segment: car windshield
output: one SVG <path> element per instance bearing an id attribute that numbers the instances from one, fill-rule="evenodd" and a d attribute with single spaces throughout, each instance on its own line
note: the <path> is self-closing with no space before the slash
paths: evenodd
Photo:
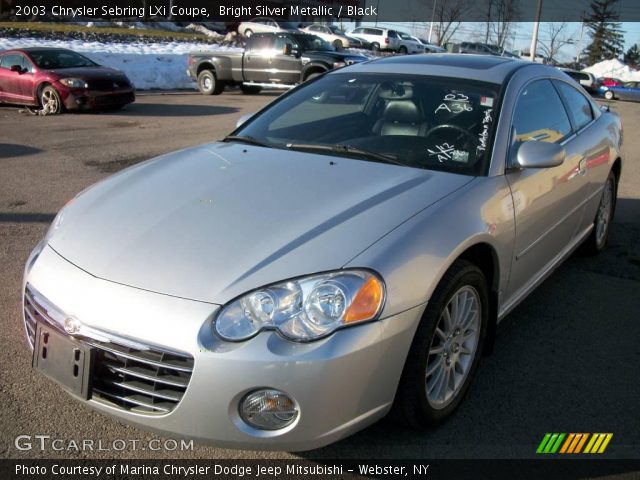
<path id="1" fill-rule="evenodd" d="M 38 68 L 47 69 L 77 68 L 80 67 L 91 67 L 99 65 L 86 57 L 72 51 L 64 50 L 44 50 L 40 51 L 34 51 L 30 52 L 30 56 Z"/>
<path id="2" fill-rule="evenodd" d="M 321 38 L 317 36 L 313 35 L 305 34 L 294 34 L 292 36 L 303 51 L 335 51 L 335 49 L 332 45 Z"/>
<path id="3" fill-rule="evenodd" d="M 411 36 L 406 33 L 402 32 L 398 32 L 398 36 L 399 35 L 401 39 L 406 40 L 416 41 L 411 37 Z"/>
<path id="4" fill-rule="evenodd" d="M 497 121 L 498 85 L 456 78 L 432 77 L 421 75 L 350 73 L 345 72 L 326 75 L 284 96 L 238 129 L 234 134 L 272 148 L 289 149 L 375 161 L 385 161 L 415 168 L 442 170 L 468 175 L 485 175 L 492 144 L 493 132 Z"/>
<path id="5" fill-rule="evenodd" d="M 345 35 L 345 32 L 338 27 L 336 26 L 328 26 L 328 27 L 331 31 L 333 33 L 337 35 Z"/>

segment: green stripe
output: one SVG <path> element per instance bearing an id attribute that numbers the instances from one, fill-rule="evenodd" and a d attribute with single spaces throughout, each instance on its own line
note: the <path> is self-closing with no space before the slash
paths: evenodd
<path id="1" fill-rule="evenodd" d="M 542 453 L 545 446 L 551 436 L 551 434 L 550 433 L 546 433 L 543 439 L 537 449 L 536 453 Z"/>
<path id="2" fill-rule="evenodd" d="M 555 454 L 559 448 L 563 439 L 565 438 L 565 434 L 563 433 L 561 433 L 558 437 L 558 438 L 550 453 L 554 453 Z"/>
<path id="3" fill-rule="evenodd" d="M 558 436 L 558 434 L 556 433 L 554 433 L 549 440 L 545 448 L 544 449 L 543 453 L 551 453 L 551 448 L 553 447 L 554 443 Z"/>

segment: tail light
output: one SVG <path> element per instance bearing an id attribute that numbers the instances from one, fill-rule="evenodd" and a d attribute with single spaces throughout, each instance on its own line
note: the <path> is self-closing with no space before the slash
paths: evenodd
<path id="1" fill-rule="evenodd" d="M 385 43 L 388 44 L 390 43 L 390 40 L 387 36 L 385 39 Z"/>

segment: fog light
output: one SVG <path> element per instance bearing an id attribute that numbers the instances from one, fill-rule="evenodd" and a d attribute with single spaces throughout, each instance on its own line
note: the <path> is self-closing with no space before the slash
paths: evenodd
<path id="1" fill-rule="evenodd" d="M 298 409 L 293 399 L 292 399 L 282 392 L 272 389 L 266 389 L 253 392 L 244 397 L 240 404 L 239 411 L 240 415 L 244 422 L 253 427 L 264 430 L 274 430 L 281 429 L 291 424 L 298 417 Z"/>

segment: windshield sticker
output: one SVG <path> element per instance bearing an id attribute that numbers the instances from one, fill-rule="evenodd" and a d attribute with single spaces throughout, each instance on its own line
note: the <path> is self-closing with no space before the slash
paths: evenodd
<path id="1" fill-rule="evenodd" d="M 445 94 L 443 101 L 437 108 L 434 113 L 439 113 L 437 112 L 441 110 L 445 110 L 451 113 L 456 113 L 469 112 L 473 111 L 473 107 L 471 105 L 469 101 L 469 97 L 463 94 L 450 94 Z"/>
<path id="2" fill-rule="evenodd" d="M 484 115 L 482 121 L 482 129 L 480 133 L 478 138 L 479 144 L 476 148 L 476 154 L 479 155 L 486 150 L 489 134 L 489 128 L 492 121 L 492 108 L 488 108 L 488 109 L 484 111 Z"/>
<path id="3" fill-rule="evenodd" d="M 481 96 L 480 101 L 480 105 L 486 107 L 493 107 L 493 103 L 494 101 L 493 97 L 491 97 Z"/>
<path id="4" fill-rule="evenodd" d="M 455 149 L 455 147 L 446 142 L 440 145 L 436 145 L 433 150 L 428 148 L 428 157 L 436 156 L 439 162 L 442 163 L 447 160 L 450 160 L 464 163 L 468 162 L 469 156 L 468 152 Z"/>

